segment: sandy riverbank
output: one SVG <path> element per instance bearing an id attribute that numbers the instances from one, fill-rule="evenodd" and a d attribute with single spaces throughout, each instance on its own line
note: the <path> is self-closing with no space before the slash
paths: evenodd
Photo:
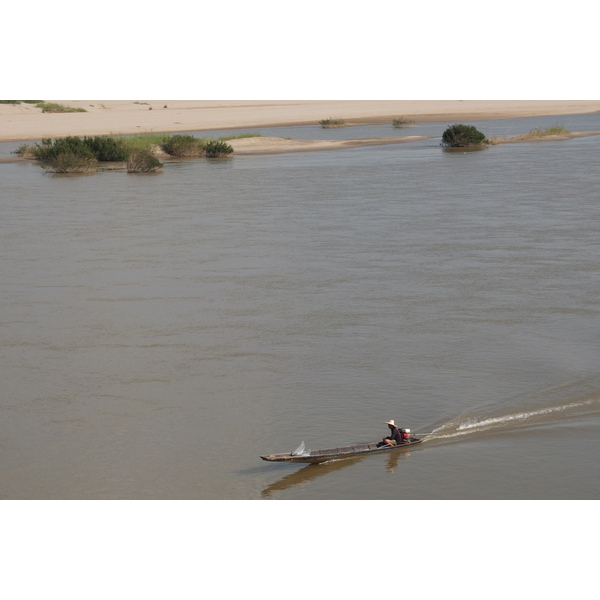
<path id="1" fill-rule="evenodd" d="M 27 104 L 12 105 L 0 104 L 0 142 L 13 141 L 28 141 L 77 135 L 123 135 L 139 133 L 169 133 L 192 131 L 315 124 L 325 118 L 342 117 L 350 124 L 369 123 L 390 123 L 394 117 L 403 116 L 414 119 L 418 122 L 449 122 L 554 115 L 600 112 L 600 101 L 557 100 L 537 101 L 533 100 L 497 101 L 488 100 L 372 101 L 351 100 L 337 101 L 240 101 L 106 100 L 50 100 L 68 106 L 83 108 L 88 112 L 76 113 L 43 113 L 33 105 Z"/>

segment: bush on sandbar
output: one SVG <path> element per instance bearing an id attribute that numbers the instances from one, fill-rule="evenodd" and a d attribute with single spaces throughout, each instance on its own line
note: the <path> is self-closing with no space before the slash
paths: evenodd
<path id="1" fill-rule="evenodd" d="M 139 151 L 128 156 L 127 163 L 127 173 L 154 173 L 159 171 L 162 169 L 163 165 L 156 157 L 149 152 L 145 151 Z"/>
<path id="2" fill-rule="evenodd" d="M 341 118 L 330 118 L 328 119 L 324 119 L 318 122 L 324 128 L 328 128 L 341 127 L 346 125 L 346 121 Z"/>
<path id="3" fill-rule="evenodd" d="M 122 140 L 123 139 L 104 136 L 97 136 L 93 138 L 84 137 L 84 143 L 93 153 L 97 160 L 105 162 L 115 162 L 124 161 L 128 158 L 128 153 Z"/>
<path id="4" fill-rule="evenodd" d="M 233 153 L 233 148 L 228 144 L 221 141 L 215 140 L 205 143 L 204 150 L 208 158 L 214 158 L 223 157 Z"/>
<path id="5" fill-rule="evenodd" d="M 397 117 L 392 120 L 392 123 L 395 128 L 402 128 L 407 127 L 415 123 L 415 121 L 406 117 Z"/>
<path id="6" fill-rule="evenodd" d="M 478 130 L 473 126 L 462 124 L 455 124 L 447 128 L 442 135 L 442 146 L 457 148 L 479 146 L 489 143 L 484 134 Z"/>
<path id="7" fill-rule="evenodd" d="M 102 162 L 111 161 L 126 161 L 129 152 L 120 138 L 114 138 L 105 136 L 87 137 L 81 138 L 73 136 L 68 137 L 54 140 L 47 138 L 43 139 L 41 145 L 37 144 L 32 148 L 24 148 L 22 147 L 17 150 L 22 155 L 26 152 L 30 152 L 34 156 L 40 160 L 51 160 L 60 154 L 67 152 L 83 157 L 92 158 Z"/>
<path id="8" fill-rule="evenodd" d="M 52 160 L 62 153 L 70 153 L 85 158 L 96 158 L 93 152 L 89 147 L 80 137 L 69 136 L 68 137 L 54 140 L 47 138 L 42 139 L 41 145 L 36 143 L 33 153 L 40 160 Z"/>

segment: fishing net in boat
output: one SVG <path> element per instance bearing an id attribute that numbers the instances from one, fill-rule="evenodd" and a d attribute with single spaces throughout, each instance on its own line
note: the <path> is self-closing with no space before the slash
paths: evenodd
<path id="1" fill-rule="evenodd" d="M 293 452 L 292 453 L 293 456 L 306 456 L 310 455 L 310 448 L 309 450 L 305 450 L 305 443 L 303 440 L 302 442 L 298 448 Z"/>

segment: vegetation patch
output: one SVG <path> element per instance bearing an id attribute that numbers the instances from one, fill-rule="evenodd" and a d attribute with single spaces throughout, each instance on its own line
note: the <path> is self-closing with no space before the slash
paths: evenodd
<path id="1" fill-rule="evenodd" d="M 224 140 L 259 136 L 259 134 L 241 134 L 215 140 L 185 135 L 146 134 L 137 136 L 123 137 L 99 136 L 82 138 L 74 136 L 56 139 L 44 138 L 41 143 L 23 144 L 11 153 L 24 158 L 33 158 L 43 162 L 46 170 L 58 173 L 80 173 L 97 171 L 99 162 L 114 162 L 127 163 L 127 170 L 131 173 L 159 172 L 163 165 L 154 154 L 162 150 L 171 156 L 184 157 L 192 157 L 205 156 L 209 158 L 216 158 L 228 156 L 234 152 L 233 148 Z"/>
<path id="2" fill-rule="evenodd" d="M 21 145 L 16 149 L 10 153 L 23 158 L 36 158 L 34 151 L 34 146 L 25 143 Z"/>
<path id="3" fill-rule="evenodd" d="M 490 143 L 496 145 L 496 144 L 516 142 L 535 140 L 543 139 L 552 136 L 568 137 L 572 135 L 571 131 L 559 125 L 555 125 L 546 129 L 536 128 L 525 134 L 503 138 L 493 137 L 490 139 Z"/>
<path id="4" fill-rule="evenodd" d="M 163 165 L 154 155 L 147 151 L 139 151 L 141 152 L 136 152 L 130 155 L 127 160 L 127 173 L 156 173 L 162 169 Z"/>
<path id="5" fill-rule="evenodd" d="M 79 107 L 71 107 L 56 103 L 50 103 L 39 100 L 0 100 L 0 104 L 8 104 L 17 105 L 22 103 L 27 104 L 32 104 L 41 109 L 42 113 L 63 113 L 86 112 L 86 109 Z"/>
<path id="6" fill-rule="evenodd" d="M 0 104 L 19 104 L 23 103 L 32 104 L 38 104 L 44 102 L 40 100 L 0 100 Z"/>
<path id="7" fill-rule="evenodd" d="M 104 136 L 99 136 L 92 138 L 85 137 L 83 141 L 86 146 L 90 149 L 98 161 L 107 162 L 118 162 L 127 160 L 129 154 L 121 138 L 116 138 Z"/>
<path id="8" fill-rule="evenodd" d="M 262 134 L 256 133 L 242 133 L 244 134 L 239 134 L 228 136 L 224 136 L 218 139 L 221 141 L 226 141 L 238 139 L 252 138 L 257 137 L 262 137 Z"/>
<path id="9" fill-rule="evenodd" d="M 484 145 L 489 143 L 484 134 L 478 130 L 473 126 L 462 124 L 455 124 L 447 128 L 442 135 L 442 146 L 452 148 L 481 147 Z"/>
<path id="10" fill-rule="evenodd" d="M 559 125 L 555 125 L 545 130 L 538 128 L 532 130 L 526 135 L 534 138 L 550 136 L 555 135 L 569 135 L 571 132 L 565 128 Z"/>
<path id="11" fill-rule="evenodd" d="M 83 112 L 87 112 L 84 108 L 69 107 L 55 103 L 37 102 L 36 106 L 41 109 L 43 113 L 66 113 Z"/>
<path id="12" fill-rule="evenodd" d="M 43 113 L 60 113 L 83 112 L 87 112 L 84 108 L 69 107 L 56 103 L 49 103 L 39 100 L 0 100 L 0 104 L 22 104 L 20 103 L 34 104 L 41 109 Z"/>
<path id="13" fill-rule="evenodd" d="M 162 148 L 162 146 L 168 136 L 164 134 L 144 134 L 140 135 L 119 138 L 124 147 L 129 154 L 136 152 L 145 151 L 151 152 L 153 148 L 158 147 Z"/>
<path id="14" fill-rule="evenodd" d="M 346 125 L 346 121 L 341 118 L 330 118 L 319 121 L 319 124 L 324 128 L 329 128 L 342 127 Z"/>
<path id="15" fill-rule="evenodd" d="M 398 117 L 393 119 L 392 123 L 394 128 L 401 128 L 408 127 L 414 124 L 416 122 L 412 119 L 410 119 L 406 117 Z"/>
<path id="16" fill-rule="evenodd" d="M 49 138 L 43 139 L 41 144 L 36 144 L 33 151 L 36 158 L 43 161 L 51 161 L 56 158 L 59 154 L 66 153 L 89 159 L 96 158 L 95 154 L 85 141 L 86 140 L 73 136 L 53 140 Z"/>
<path id="17" fill-rule="evenodd" d="M 568 136 L 572 132 L 559 125 L 555 125 L 544 130 L 538 127 L 525 134 L 517 136 L 513 139 L 524 140 L 538 139 L 552 136 Z"/>
<path id="18" fill-rule="evenodd" d="M 71 151 L 66 150 L 55 155 L 44 168 L 48 171 L 60 174 L 75 173 L 92 173 L 97 171 L 98 167 L 98 163 L 93 157 L 83 156 Z"/>
<path id="19" fill-rule="evenodd" d="M 172 156 L 179 157 L 196 157 L 204 155 L 204 150 L 205 142 L 202 138 L 198 138 L 191 135 L 178 135 L 168 136 L 162 143 L 162 147 L 165 152 Z"/>
<path id="20" fill-rule="evenodd" d="M 207 143 L 204 147 L 205 154 L 209 158 L 217 158 L 226 156 L 233 153 L 233 148 L 228 144 L 222 141 L 214 140 Z"/>

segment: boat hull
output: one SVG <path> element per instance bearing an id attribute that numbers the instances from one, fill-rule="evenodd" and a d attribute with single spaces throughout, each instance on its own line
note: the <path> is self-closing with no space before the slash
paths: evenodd
<path id="1" fill-rule="evenodd" d="M 374 442 L 365 444 L 357 444 L 343 447 L 331 448 L 313 451 L 306 455 L 294 455 L 291 453 L 283 453 L 260 456 L 262 460 L 270 462 L 306 463 L 317 464 L 331 460 L 335 460 L 363 455 L 397 451 L 417 444 L 422 442 L 424 438 L 413 438 L 406 442 L 395 446 L 377 447 L 378 442 Z"/>

